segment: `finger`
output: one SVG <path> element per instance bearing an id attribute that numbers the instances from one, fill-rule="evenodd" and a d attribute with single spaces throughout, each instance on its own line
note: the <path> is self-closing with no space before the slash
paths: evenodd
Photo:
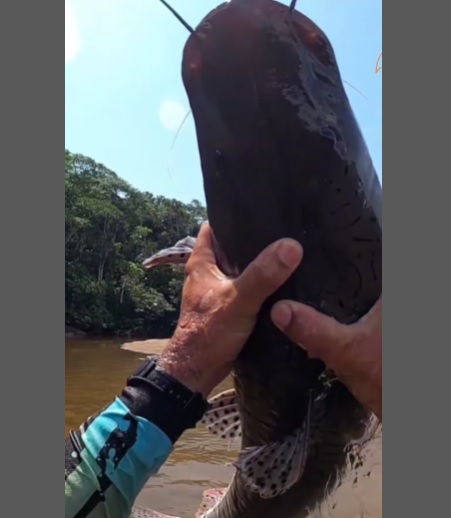
<path id="1" fill-rule="evenodd" d="M 340 323 L 334 319 L 319 312 L 309 306 L 292 301 L 280 301 L 273 306 L 271 313 L 271 317 L 275 325 L 289 337 L 294 342 L 298 344 L 308 352 L 311 357 L 319 358 L 327 363 L 330 363 L 330 357 L 338 353 L 340 346 L 350 341 L 351 329 L 347 326 Z"/>
<path id="2" fill-rule="evenodd" d="M 250 263 L 240 276 L 233 282 L 240 295 L 240 301 L 248 313 L 257 313 L 264 301 L 288 279 L 300 263 L 302 259 L 303 250 L 301 246 L 297 241 L 290 239 L 282 239 L 272 244 L 262 251 L 256 259 Z"/>
<path id="3" fill-rule="evenodd" d="M 194 271 L 210 270 L 212 266 L 216 265 L 216 258 L 213 250 L 211 228 L 208 222 L 207 222 L 202 225 L 196 240 L 196 244 L 186 267 L 187 273 Z"/>

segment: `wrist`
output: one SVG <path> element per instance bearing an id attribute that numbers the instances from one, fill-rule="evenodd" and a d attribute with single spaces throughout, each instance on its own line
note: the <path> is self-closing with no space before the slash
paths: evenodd
<path id="1" fill-rule="evenodd" d="M 151 422 L 163 431 L 170 439 L 174 443 L 187 428 L 194 428 L 205 412 L 208 406 L 202 393 L 194 387 L 189 387 L 183 382 L 187 378 L 181 377 L 177 378 L 168 371 L 174 372 L 173 368 L 169 369 L 162 368 L 157 360 L 158 355 L 152 355 L 127 379 L 127 384 L 120 397 L 134 415 L 142 417 Z"/>
<path id="2" fill-rule="evenodd" d="M 168 354 L 163 353 L 157 363 L 158 367 L 194 393 L 201 393 L 205 400 L 211 391 L 212 390 L 206 382 L 202 375 L 202 373 L 189 359 L 185 359 L 174 353 Z"/>
<path id="3" fill-rule="evenodd" d="M 183 329 L 179 329 L 175 333 L 158 361 L 158 366 L 171 376 L 191 390 L 191 391 L 200 393 L 206 399 L 215 386 L 226 377 L 227 371 L 224 376 L 219 370 L 225 370 L 217 368 L 208 356 L 204 355 L 199 351 L 204 351 L 209 347 L 202 345 L 203 336 L 198 333 L 190 333 Z"/>

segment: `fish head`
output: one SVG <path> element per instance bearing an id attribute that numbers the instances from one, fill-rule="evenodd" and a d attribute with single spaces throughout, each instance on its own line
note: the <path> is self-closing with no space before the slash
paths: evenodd
<path id="1" fill-rule="evenodd" d="M 157 252 L 143 261 L 142 266 L 146 269 L 151 269 L 157 266 L 167 265 L 176 266 L 181 266 L 186 264 L 194 248 L 196 239 L 188 236 L 183 239 L 178 241 L 175 245 L 161 250 Z"/>
<path id="2" fill-rule="evenodd" d="M 255 118 L 265 111 L 267 117 L 277 116 L 270 111 L 281 106 L 271 106 L 275 91 L 281 92 L 287 103 L 285 112 L 294 112 L 303 123 L 306 132 L 323 130 L 325 138 L 333 138 L 326 125 L 339 125 L 338 112 L 344 112 L 343 103 L 346 97 L 333 48 L 325 33 L 305 15 L 273 0 L 231 0 L 210 12 L 187 40 L 183 51 L 182 76 L 197 125 L 196 115 L 202 114 L 210 143 L 214 145 L 210 151 L 217 157 L 237 149 L 248 152 L 253 146 L 252 137 L 255 133 Z M 199 127 L 198 134 L 206 131 Z M 296 135 L 298 144 L 302 136 Z M 246 165 L 241 163 L 240 170 Z"/>
<path id="3" fill-rule="evenodd" d="M 196 244 L 196 238 L 188 236 L 178 241 L 174 246 L 172 246 L 161 250 L 157 252 L 143 261 L 142 265 L 145 269 L 149 270 L 155 267 L 167 265 L 174 267 L 184 267 L 190 258 Z M 237 277 L 240 274 L 236 267 L 232 266 L 228 261 L 213 233 L 210 228 L 211 236 L 212 248 L 215 255 L 218 267 L 225 275 L 231 278 Z"/>
<path id="4" fill-rule="evenodd" d="M 291 237 L 304 243 L 310 215 L 315 214 L 338 171 L 342 172 L 347 163 L 356 161 L 362 139 L 347 98 L 331 43 L 322 30 L 312 21 L 298 11 L 290 11 L 287 6 L 271 0 L 232 0 L 211 11 L 188 38 L 183 51 L 182 76 L 194 118 L 208 209 L 208 216 L 218 240 L 231 263 L 238 261 L 237 267 L 241 271 L 268 245 L 280 238 Z M 299 224 L 301 210 L 305 215 L 303 229 Z"/>

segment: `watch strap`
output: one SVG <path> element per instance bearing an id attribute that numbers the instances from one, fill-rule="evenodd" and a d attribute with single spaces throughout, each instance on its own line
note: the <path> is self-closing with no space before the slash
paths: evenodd
<path id="1" fill-rule="evenodd" d="M 174 443 L 186 429 L 193 428 L 203 416 L 208 407 L 208 403 L 200 393 L 195 393 L 157 366 L 158 355 L 153 355 L 148 357 L 128 379 L 126 387 L 122 395 L 123 400 L 134 414 L 144 417 L 160 428 Z"/>

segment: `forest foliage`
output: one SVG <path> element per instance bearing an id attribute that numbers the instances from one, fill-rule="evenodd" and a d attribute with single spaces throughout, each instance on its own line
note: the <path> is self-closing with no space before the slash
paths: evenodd
<path id="1" fill-rule="evenodd" d="M 202 221 L 206 219 L 206 211 L 199 201 L 194 200 L 188 204 L 137 190 L 112 171 L 88 157 L 65 151 L 65 312 L 66 325 L 73 326 L 90 334 L 159 337 L 169 336 L 177 321 L 183 278 L 183 273 L 166 266 L 146 272 L 140 264 L 146 257 L 188 235 L 196 236 Z"/>

